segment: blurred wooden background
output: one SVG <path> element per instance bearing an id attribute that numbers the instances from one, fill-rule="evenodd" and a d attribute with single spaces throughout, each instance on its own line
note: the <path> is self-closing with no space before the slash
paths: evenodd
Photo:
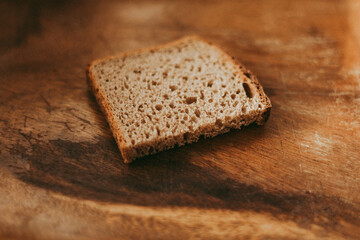
<path id="1" fill-rule="evenodd" d="M 0 239 L 255 239 L 358 239 L 360 234 L 360 1 L 354 0 L 327 1 L 323 0 L 181 1 L 0 1 Z M 273 105 L 272 114 L 267 124 L 261 127 L 254 126 L 139 160 L 130 165 L 124 165 L 106 122 L 94 99 L 88 91 L 85 79 L 85 66 L 94 59 L 121 52 L 168 42 L 188 34 L 197 34 L 220 45 L 227 51 L 239 59 L 258 76 Z"/>

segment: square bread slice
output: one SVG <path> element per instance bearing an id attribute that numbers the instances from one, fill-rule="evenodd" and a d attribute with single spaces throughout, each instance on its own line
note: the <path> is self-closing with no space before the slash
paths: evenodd
<path id="1" fill-rule="evenodd" d="M 205 137 L 210 137 L 227 132 L 232 128 L 239 129 L 254 122 L 261 125 L 266 121 L 270 114 L 271 104 L 256 77 L 247 70 L 240 63 L 217 47 L 196 36 L 190 36 L 161 46 L 129 52 L 95 61 L 90 64 L 87 70 L 88 83 L 105 115 L 121 152 L 125 163 L 129 163 L 134 159 L 178 146 L 197 141 L 201 135 Z"/>

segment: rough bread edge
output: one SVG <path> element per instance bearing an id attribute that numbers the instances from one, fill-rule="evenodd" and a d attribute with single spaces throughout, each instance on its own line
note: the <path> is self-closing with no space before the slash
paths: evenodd
<path id="1" fill-rule="evenodd" d="M 120 54 L 99 59 L 92 61 L 88 66 L 86 70 L 87 81 L 90 89 L 93 93 L 97 101 L 107 120 L 125 163 L 129 163 L 138 158 L 149 155 L 172 148 L 177 145 L 181 146 L 185 144 L 197 141 L 201 135 L 208 137 L 212 137 L 227 132 L 232 128 L 239 129 L 254 122 L 259 125 L 263 125 L 268 120 L 272 106 L 270 100 L 265 93 L 257 78 L 236 59 L 228 54 L 221 48 L 195 35 L 191 36 L 187 36 L 169 43 L 163 44 L 153 47 L 146 48 L 125 52 Z M 190 132 L 181 133 L 180 135 L 174 135 L 172 139 L 167 139 L 166 145 L 162 144 L 164 139 L 161 137 L 148 142 L 128 147 L 123 140 L 124 135 L 116 123 L 116 120 L 109 107 L 109 103 L 104 94 L 97 84 L 92 71 L 92 67 L 96 64 L 105 61 L 116 58 L 121 58 L 138 53 L 141 53 L 155 51 L 167 47 L 180 44 L 191 39 L 197 40 L 209 45 L 218 49 L 223 57 L 223 60 L 233 63 L 233 65 L 238 67 L 238 69 L 233 69 L 234 72 L 246 75 L 250 82 L 251 91 L 257 93 L 265 107 L 260 113 L 253 115 L 250 111 L 246 116 L 252 116 L 250 120 L 245 122 L 244 120 L 244 116 L 237 116 L 238 123 L 222 129 L 217 129 L 213 124 L 204 126 L 192 135 L 186 137 L 184 141 L 185 135 Z M 146 148 L 148 153 L 140 154 L 137 153 L 137 149 L 143 149 Z M 153 146 L 159 146 L 156 148 Z"/>

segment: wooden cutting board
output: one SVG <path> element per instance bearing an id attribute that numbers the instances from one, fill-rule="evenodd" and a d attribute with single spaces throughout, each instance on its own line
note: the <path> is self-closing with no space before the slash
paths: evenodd
<path id="1" fill-rule="evenodd" d="M 22 2 L 1 1 L 0 65 L 0 239 L 258 239 L 360 239 L 360 40 L 360 2 L 355 0 L 347 1 L 258 0 L 254 1 L 144 1 L 135 2 L 98 1 L 33 1 Z M 129 166 L 124 164 L 105 119 L 94 99 L 88 91 L 85 79 L 85 66 L 92 60 L 121 52 L 168 42 L 188 34 L 197 34 L 219 45 L 239 59 L 258 76 L 273 105 L 272 113 L 267 124 L 261 127 L 254 126 L 138 160 Z"/>

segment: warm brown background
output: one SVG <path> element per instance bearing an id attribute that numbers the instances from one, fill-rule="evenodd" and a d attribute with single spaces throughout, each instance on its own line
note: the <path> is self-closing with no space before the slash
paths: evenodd
<path id="1" fill-rule="evenodd" d="M 223 1 L 48 1 L 9 1 L 0 2 L 0 202 L 0 238 L 7 239 L 215 239 L 259 238 L 268 239 L 360 238 L 360 1 L 289 0 Z M 125 165 L 105 120 L 94 99 L 88 92 L 85 79 L 85 66 L 94 59 L 121 52 L 168 42 L 188 34 L 197 34 L 220 45 L 239 59 L 258 76 L 273 104 L 272 116 L 264 127 L 254 126 L 163 153 Z"/>

